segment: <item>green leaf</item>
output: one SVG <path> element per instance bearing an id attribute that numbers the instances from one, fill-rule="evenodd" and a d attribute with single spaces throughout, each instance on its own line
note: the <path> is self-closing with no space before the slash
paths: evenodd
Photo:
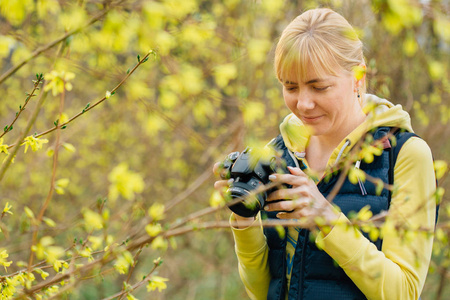
<path id="1" fill-rule="evenodd" d="M 86 111 L 90 106 L 90 102 L 88 103 L 87 104 L 83 110 L 82 113 L 86 112 Z"/>
<path id="2" fill-rule="evenodd" d="M 140 55 L 137 55 L 138 64 L 140 61 Z"/>

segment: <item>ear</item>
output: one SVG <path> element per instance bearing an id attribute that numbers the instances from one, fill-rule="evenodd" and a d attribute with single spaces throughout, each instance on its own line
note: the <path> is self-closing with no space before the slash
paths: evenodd
<path id="1" fill-rule="evenodd" d="M 354 71 L 355 83 L 355 90 L 364 87 L 365 83 L 366 73 L 366 66 L 364 62 L 362 62 L 356 67 Z"/>

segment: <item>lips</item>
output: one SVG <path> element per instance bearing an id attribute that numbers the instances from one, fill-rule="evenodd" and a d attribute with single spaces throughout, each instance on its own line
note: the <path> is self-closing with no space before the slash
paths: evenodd
<path id="1" fill-rule="evenodd" d="M 301 118 L 304 123 L 313 123 L 319 120 L 324 116 L 322 115 L 318 115 L 320 116 L 302 116 Z"/>

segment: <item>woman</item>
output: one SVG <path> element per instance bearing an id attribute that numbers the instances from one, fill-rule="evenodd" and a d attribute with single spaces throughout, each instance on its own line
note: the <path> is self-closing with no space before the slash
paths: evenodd
<path id="1" fill-rule="evenodd" d="M 283 87 L 284 101 L 291 112 L 280 125 L 281 135 L 273 140 L 270 145 L 281 151 L 289 167 L 290 174 L 272 174 L 271 181 L 293 187 L 277 190 L 269 195 L 263 212 L 268 218 L 287 219 L 321 218 L 322 222 L 331 226 L 318 226 L 319 233 L 314 239 L 307 228 L 287 227 L 285 237 L 279 235 L 276 230 L 259 226 L 248 226 L 250 221 L 261 223 L 261 214 L 251 220 L 232 214 L 231 218 L 239 265 L 239 273 L 251 299 L 418 299 L 424 284 L 432 251 L 432 236 L 418 232 L 427 229 L 432 233 L 435 223 L 435 202 L 432 198 L 435 188 L 435 177 L 430 149 L 421 138 L 396 134 L 402 145 L 392 146 L 388 138 L 393 132 L 392 128 L 399 128 L 407 132 L 412 132 L 409 115 L 398 105 L 365 93 L 365 76 L 355 76 L 355 68 L 361 70 L 365 68 L 361 42 L 348 22 L 340 15 L 329 9 L 313 9 L 305 12 L 292 21 L 283 32 L 276 48 L 275 61 L 276 74 Z M 326 198 L 336 185 L 343 167 L 340 163 L 351 157 L 353 147 L 370 135 L 376 140 L 381 140 L 384 150 L 377 153 L 372 162 L 370 158 L 353 163 L 368 175 L 392 183 L 389 177 L 392 172 L 395 189 L 392 194 L 387 190 L 379 191 L 373 182 L 359 180 L 355 185 L 346 179 L 331 203 Z M 352 227 L 347 215 L 352 211 L 357 212 L 368 205 L 374 215 L 388 209 L 387 222 L 393 226 L 403 226 L 411 229 L 408 240 L 396 230 L 385 230 L 380 238 L 372 240 L 363 232 Z M 223 179 L 215 183 L 216 189 L 223 189 L 228 183 Z M 363 107 L 370 103 L 376 107 L 366 114 Z M 315 182 L 306 174 L 319 174 Z"/>

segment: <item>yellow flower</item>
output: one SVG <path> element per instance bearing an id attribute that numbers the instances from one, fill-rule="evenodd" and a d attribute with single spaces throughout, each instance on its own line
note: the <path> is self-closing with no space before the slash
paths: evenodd
<path id="1" fill-rule="evenodd" d="M 220 192 L 216 190 L 214 190 L 210 198 L 209 202 L 210 206 L 214 208 L 223 206 L 224 204 L 225 206 L 225 200 L 224 198 Z"/>
<path id="2" fill-rule="evenodd" d="M 52 264 L 57 260 L 64 254 L 64 250 L 62 247 L 56 246 L 51 246 L 55 243 L 54 242 L 53 238 L 49 236 L 44 236 L 37 244 L 32 246 L 31 250 L 36 253 L 36 257 L 39 259 L 44 259 L 51 264 Z"/>
<path id="3" fill-rule="evenodd" d="M 220 65 L 214 68 L 214 74 L 215 80 L 218 86 L 222 88 L 228 85 L 229 81 L 237 77 L 237 73 L 238 74 L 236 65 L 232 63 L 228 63 L 230 64 Z"/>
<path id="4" fill-rule="evenodd" d="M 86 229 L 87 231 L 96 230 L 103 228 L 103 220 L 101 216 L 97 213 L 91 210 L 87 209 L 83 212 L 83 213 L 85 224 Z"/>
<path id="5" fill-rule="evenodd" d="M 147 291 L 153 291 L 157 289 L 160 292 L 165 289 L 167 288 L 167 286 L 165 282 L 169 279 L 158 276 L 152 276 L 147 286 Z"/>
<path id="6" fill-rule="evenodd" d="M 436 174 L 436 179 L 441 179 L 447 172 L 449 168 L 448 163 L 442 160 L 438 160 L 434 161 L 434 167 Z"/>
<path id="7" fill-rule="evenodd" d="M 66 261 L 60 260 L 55 260 L 53 264 L 53 267 L 56 272 L 60 272 L 59 271 L 61 268 L 62 267 L 66 269 L 70 268 L 69 267 L 68 263 Z"/>
<path id="8" fill-rule="evenodd" d="M 353 72 L 354 76 L 357 80 L 361 80 L 364 76 L 366 73 L 366 67 L 364 66 L 358 65 L 353 68 Z"/>
<path id="9" fill-rule="evenodd" d="M 157 236 L 162 230 L 161 224 L 157 223 L 158 224 L 148 224 L 145 228 L 146 232 L 152 237 Z"/>
<path id="10" fill-rule="evenodd" d="M 102 245 L 103 243 L 103 239 L 102 237 L 94 236 L 90 236 L 89 235 L 88 240 L 91 244 L 92 245 L 92 249 L 95 250 L 99 249 Z"/>
<path id="11" fill-rule="evenodd" d="M 133 263 L 133 257 L 130 252 L 126 251 L 124 251 L 121 256 L 120 255 L 114 264 L 114 268 L 120 273 L 118 274 L 125 274 L 127 273 L 129 268 Z"/>
<path id="12" fill-rule="evenodd" d="M 3 138 L 0 138 L 0 153 L 4 153 L 9 154 L 8 149 L 8 145 L 4 144 L 3 143 Z"/>
<path id="13" fill-rule="evenodd" d="M 10 205 L 9 206 L 9 202 L 6 202 L 5 206 L 3 210 L 2 214 L 6 214 L 6 213 L 10 214 L 14 214 L 9 210 L 13 207 Z"/>
<path id="14" fill-rule="evenodd" d="M 55 190 L 57 194 L 64 194 L 65 192 L 65 187 L 66 189 L 70 181 L 68 178 L 64 178 L 57 180 L 55 183 Z"/>
<path id="15" fill-rule="evenodd" d="M 13 261 L 7 261 L 6 258 L 10 255 L 7 252 L 7 250 L 2 250 L 0 253 L 0 265 L 4 266 L 6 272 L 7 270 L 6 268 L 10 266 L 12 262 Z"/>
<path id="16" fill-rule="evenodd" d="M 119 195 L 123 196 L 126 200 L 134 200 L 136 194 L 142 193 L 144 189 L 144 181 L 141 175 L 137 173 L 130 171 L 126 163 L 121 163 L 112 170 L 108 177 L 108 178 L 111 183 L 109 189 L 109 198 L 112 202 L 116 201 Z"/>
<path id="17" fill-rule="evenodd" d="M 150 246 L 151 246 L 152 249 L 157 250 L 157 249 L 166 250 L 168 246 L 168 243 L 166 239 L 165 239 L 161 236 L 157 236 L 152 242 Z"/>
<path id="18" fill-rule="evenodd" d="M 35 217 L 33 212 L 30 208 L 26 207 L 25 206 L 24 210 L 26 214 L 30 219 L 34 219 Z"/>
<path id="19" fill-rule="evenodd" d="M 41 275 L 42 279 L 44 279 L 45 280 L 49 275 L 50 274 L 46 272 L 41 269 L 35 269 L 34 271 Z"/>
<path id="20" fill-rule="evenodd" d="M 48 82 L 46 86 L 44 87 L 44 91 L 52 90 L 52 95 L 55 96 L 63 92 L 65 90 L 64 89 L 68 91 L 72 90 L 72 85 L 69 81 L 73 79 L 75 76 L 75 74 L 70 72 L 61 71 L 59 72 L 54 70 L 49 73 L 45 74 L 45 79 L 49 81 Z"/>
<path id="21" fill-rule="evenodd" d="M 165 209 L 165 205 L 159 203 L 155 203 L 150 207 L 148 212 L 151 218 L 155 221 L 161 220 L 165 217 L 164 213 Z"/>
<path id="22" fill-rule="evenodd" d="M 26 153 L 28 149 L 28 147 L 31 147 L 32 151 L 34 151 L 34 152 L 40 149 L 41 149 L 43 144 L 48 143 L 48 140 L 46 139 L 42 139 L 36 138 L 32 136 L 29 136 L 25 138 L 24 143 L 20 144 L 22 145 L 20 146 L 25 145 L 24 153 Z"/>
<path id="23" fill-rule="evenodd" d="M 352 184 L 356 184 L 358 183 L 358 179 L 364 182 L 365 182 L 366 176 L 365 177 L 365 172 L 357 168 L 351 168 L 348 175 L 349 180 Z"/>
<path id="24" fill-rule="evenodd" d="M 373 162 L 374 158 L 374 154 L 375 156 L 379 156 L 382 154 L 383 150 L 381 147 L 382 146 L 376 147 L 372 145 L 363 145 L 363 146 L 359 154 L 359 155 L 362 160 L 363 158 L 366 163 L 370 163 Z"/>
<path id="25" fill-rule="evenodd" d="M 373 215 L 372 211 L 370 211 L 370 205 L 366 205 L 359 211 L 357 215 L 357 219 L 363 221 L 368 221 Z"/>

